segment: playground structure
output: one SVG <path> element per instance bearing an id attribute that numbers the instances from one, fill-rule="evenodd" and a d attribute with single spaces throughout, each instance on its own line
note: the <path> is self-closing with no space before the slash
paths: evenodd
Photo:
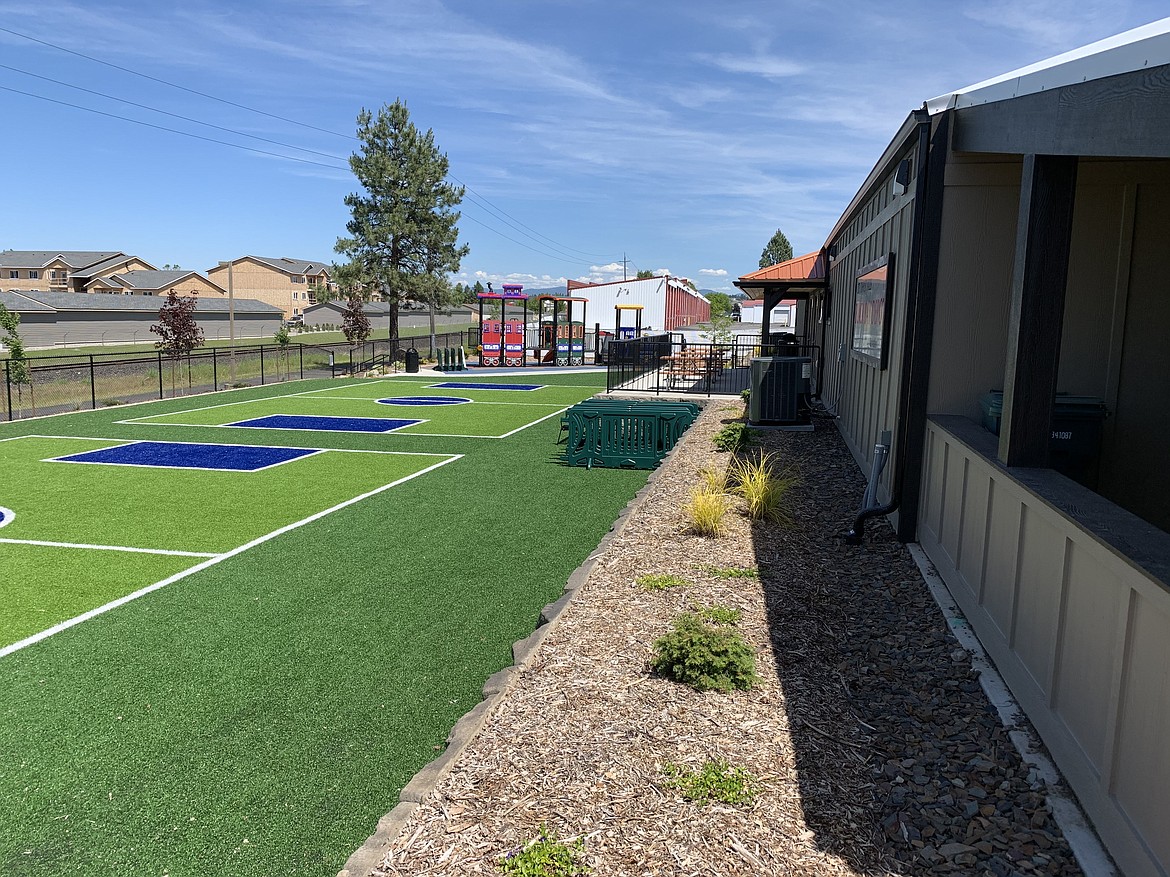
<path id="1" fill-rule="evenodd" d="M 644 305 L 624 305 L 620 304 L 615 306 L 615 337 L 622 341 L 640 337 L 642 333 L 642 313 L 644 309 Z M 624 312 L 633 312 L 635 319 L 635 325 L 631 327 L 622 326 Z"/>
<path id="2" fill-rule="evenodd" d="M 504 284 L 502 293 L 491 291 L 478 294 L 481 337 L 480 365 L 486 367 L 522 367 L 526 365 L 525 330 L 528 318 L 528 298 L 521 284 Z M 499 320 L 493 317 L 485 317 L 485 302 L 500 302 Z M 519 303 L 523 309 L 520 319 L 510 318 L 508 312 L 509 303 Z"/>
<path id="3" fill-rule="evenodd" d="M 585 364 L 585 321 L 588 299 L 576 297 L 541 295 L 536 300 L 536 313 L 539 325 L 538 344 L 535 351 L 537 363 L 559 366 L 577 366 Z M 580 304 L 580 319 L 574 319 L 575 307 Z"/>

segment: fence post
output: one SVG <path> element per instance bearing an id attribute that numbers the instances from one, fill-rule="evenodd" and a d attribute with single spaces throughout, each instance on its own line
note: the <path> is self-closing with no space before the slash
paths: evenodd
<path id="1" fill-rule="evenodd" d="M 93 353 L 88 356 L 89 362 L 89 369 L 91 385 L 91 408 L 96 411 L 96 383 Z"/>
<path id="2" fill-rule="evenodd" d="M 304 344 L 298 344 L 299 369 L 300 377 L 303 381 L 304 376 L 303 359 L 303 354 Z"/>
<path id="3" fill-rule="evenodd" d="M 260 354 L 260 370 L 261 384 L 264 385 L 265 384 L 264 361 L 264 345 L 260 345 L 259 356 Z"/>
<path id="4" fill-rule="evenodd" d="M 216 348 L 212 346 L 213 370 L 213 392 L 218 391 L 217 364 L 217 355 Z"/>
<path id="5" fill-rule="evenodd" d="M 163 369 L 161 348 L 157 354 L 157 358 L 159 381 L 159 398 L 160 400 L 164 398 Z"/>
<path id="6" fill-rule="evenodd" d="M 12 404 L 12 390 L 10 370 L 10 364 L 8 360 L 4 360 L 6 384 L 7 403 L 8 417 L 9 421 L 14 420 Z"/>

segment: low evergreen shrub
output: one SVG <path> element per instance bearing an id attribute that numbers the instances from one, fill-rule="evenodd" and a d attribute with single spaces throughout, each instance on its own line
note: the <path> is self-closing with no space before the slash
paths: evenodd
<path id="1" fill-rule="evenodd" d="M 671 680 L 688 685 L 700 691 L 713 690 L 727 691 L 751 688 L 758 680 L 755 670 L 755 656 L 753 650 L 733 627 L 709 623 L 694 613 L 684 612 L 675 618 L 672 630 L 653 644 L 654 654 L 650 666 L 653 671 Z"/>

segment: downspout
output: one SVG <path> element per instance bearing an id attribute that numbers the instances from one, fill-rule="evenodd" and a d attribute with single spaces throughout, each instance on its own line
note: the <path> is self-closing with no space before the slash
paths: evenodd
<path id="1" fill-rule="evenodd" d="M 821 249 L 821 258 L 824 266 L 825 276 L 825 286 L 822 295 L 821 310 L 820 355 L 818 365 L 817 384 L 816 382 L 817 391 L 816 398 L 823 397 L 825 362 L 827 354 L 826 347 L 828 325 L 831 312 L 830 305 L 832 293 L 831 268 L 829 257 L 829 249 L 826 247 Z M 806 317 L 806 322 L 811 316 L 810 312 Z"/>
<path id="2" fill-rule="evenodd" d="M 863 544 L 865 523 L 870 518 L 885 516 L 899 509 L 904 491 L 907 468 L 908 427 L 907 422 L 912 396 L 915 356 L 918 351 L 917 329 L 924 294 L 921 284 L 928 183 L 931 169 L 930 158 L 931 121 L 926 109 L 917 111 L 921 118 L 917 127 L 918 145 L 918 171 L 916 180 L 915 199 L 908 285 L 909 296 L 902 354 L 902 369 L 900 377 L 898 414 L 900 422 L 897 435 L 891 484 L 892 491 L 890 501 L 884 505 L 864 507 L 857 515 L 850 530 L 844 536 L 845 543 L 852 545 Z M 940 150 L 939 161 L 946 163 L 946 148 Z M 944 118 L 939 125 L 946 126 L 950 121 Z"/>

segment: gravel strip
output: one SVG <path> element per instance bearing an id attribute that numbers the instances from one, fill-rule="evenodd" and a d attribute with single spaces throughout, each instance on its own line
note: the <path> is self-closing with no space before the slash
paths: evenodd
<path id="1" fill-rule="evenodd" d="M 682 509 L 704 465 L 726 466 L 729 455 L 717 453 L 709 438 L 725 423 L 740 418 L 742 404 L 712 401 L 664 466 L 649 496 L 611 543 L 550 631 L 511 677 L 508 688 L 452 769 L 406 818 L 376 874 L 380 876 L 499 874 L 498 860 L 537 836 L 542 825 L 561 840 L 583 839 L 586 860 L 597 875 L 828 875 L 875 874 L 1072 875 L 1081 873 L 1046 807 L 1042 783 L 1021 761 L 908 553 L 881 524 L 873 524 L 864 548 L 841 543 L 865 487 L 833 424 L 820 421 L 814 433 L 767 432 L 760 441 L 801 477 L 788 502 L 792 524 L 754 524 L 737 511 L 727 515 L 728 533 L 715 539 L 691 535 Z M 699 693 L 648 673 L 653 644 L 679 612 L 712 604 L 741 610 L 738 628 L 755 650 L 760 684 L 748 691 Z M 755 776 L 756 799 L 747 805 L 695 804 L 683 798 L 662 775 L 666 763 L 695 767 L 710 759 L 723 759 Z M 686 578 L 687 585 L 646 593 L 634 580 L 648 573 Z M 757 577 L 727 577 L 718 571 L 756 569 Z"/>

